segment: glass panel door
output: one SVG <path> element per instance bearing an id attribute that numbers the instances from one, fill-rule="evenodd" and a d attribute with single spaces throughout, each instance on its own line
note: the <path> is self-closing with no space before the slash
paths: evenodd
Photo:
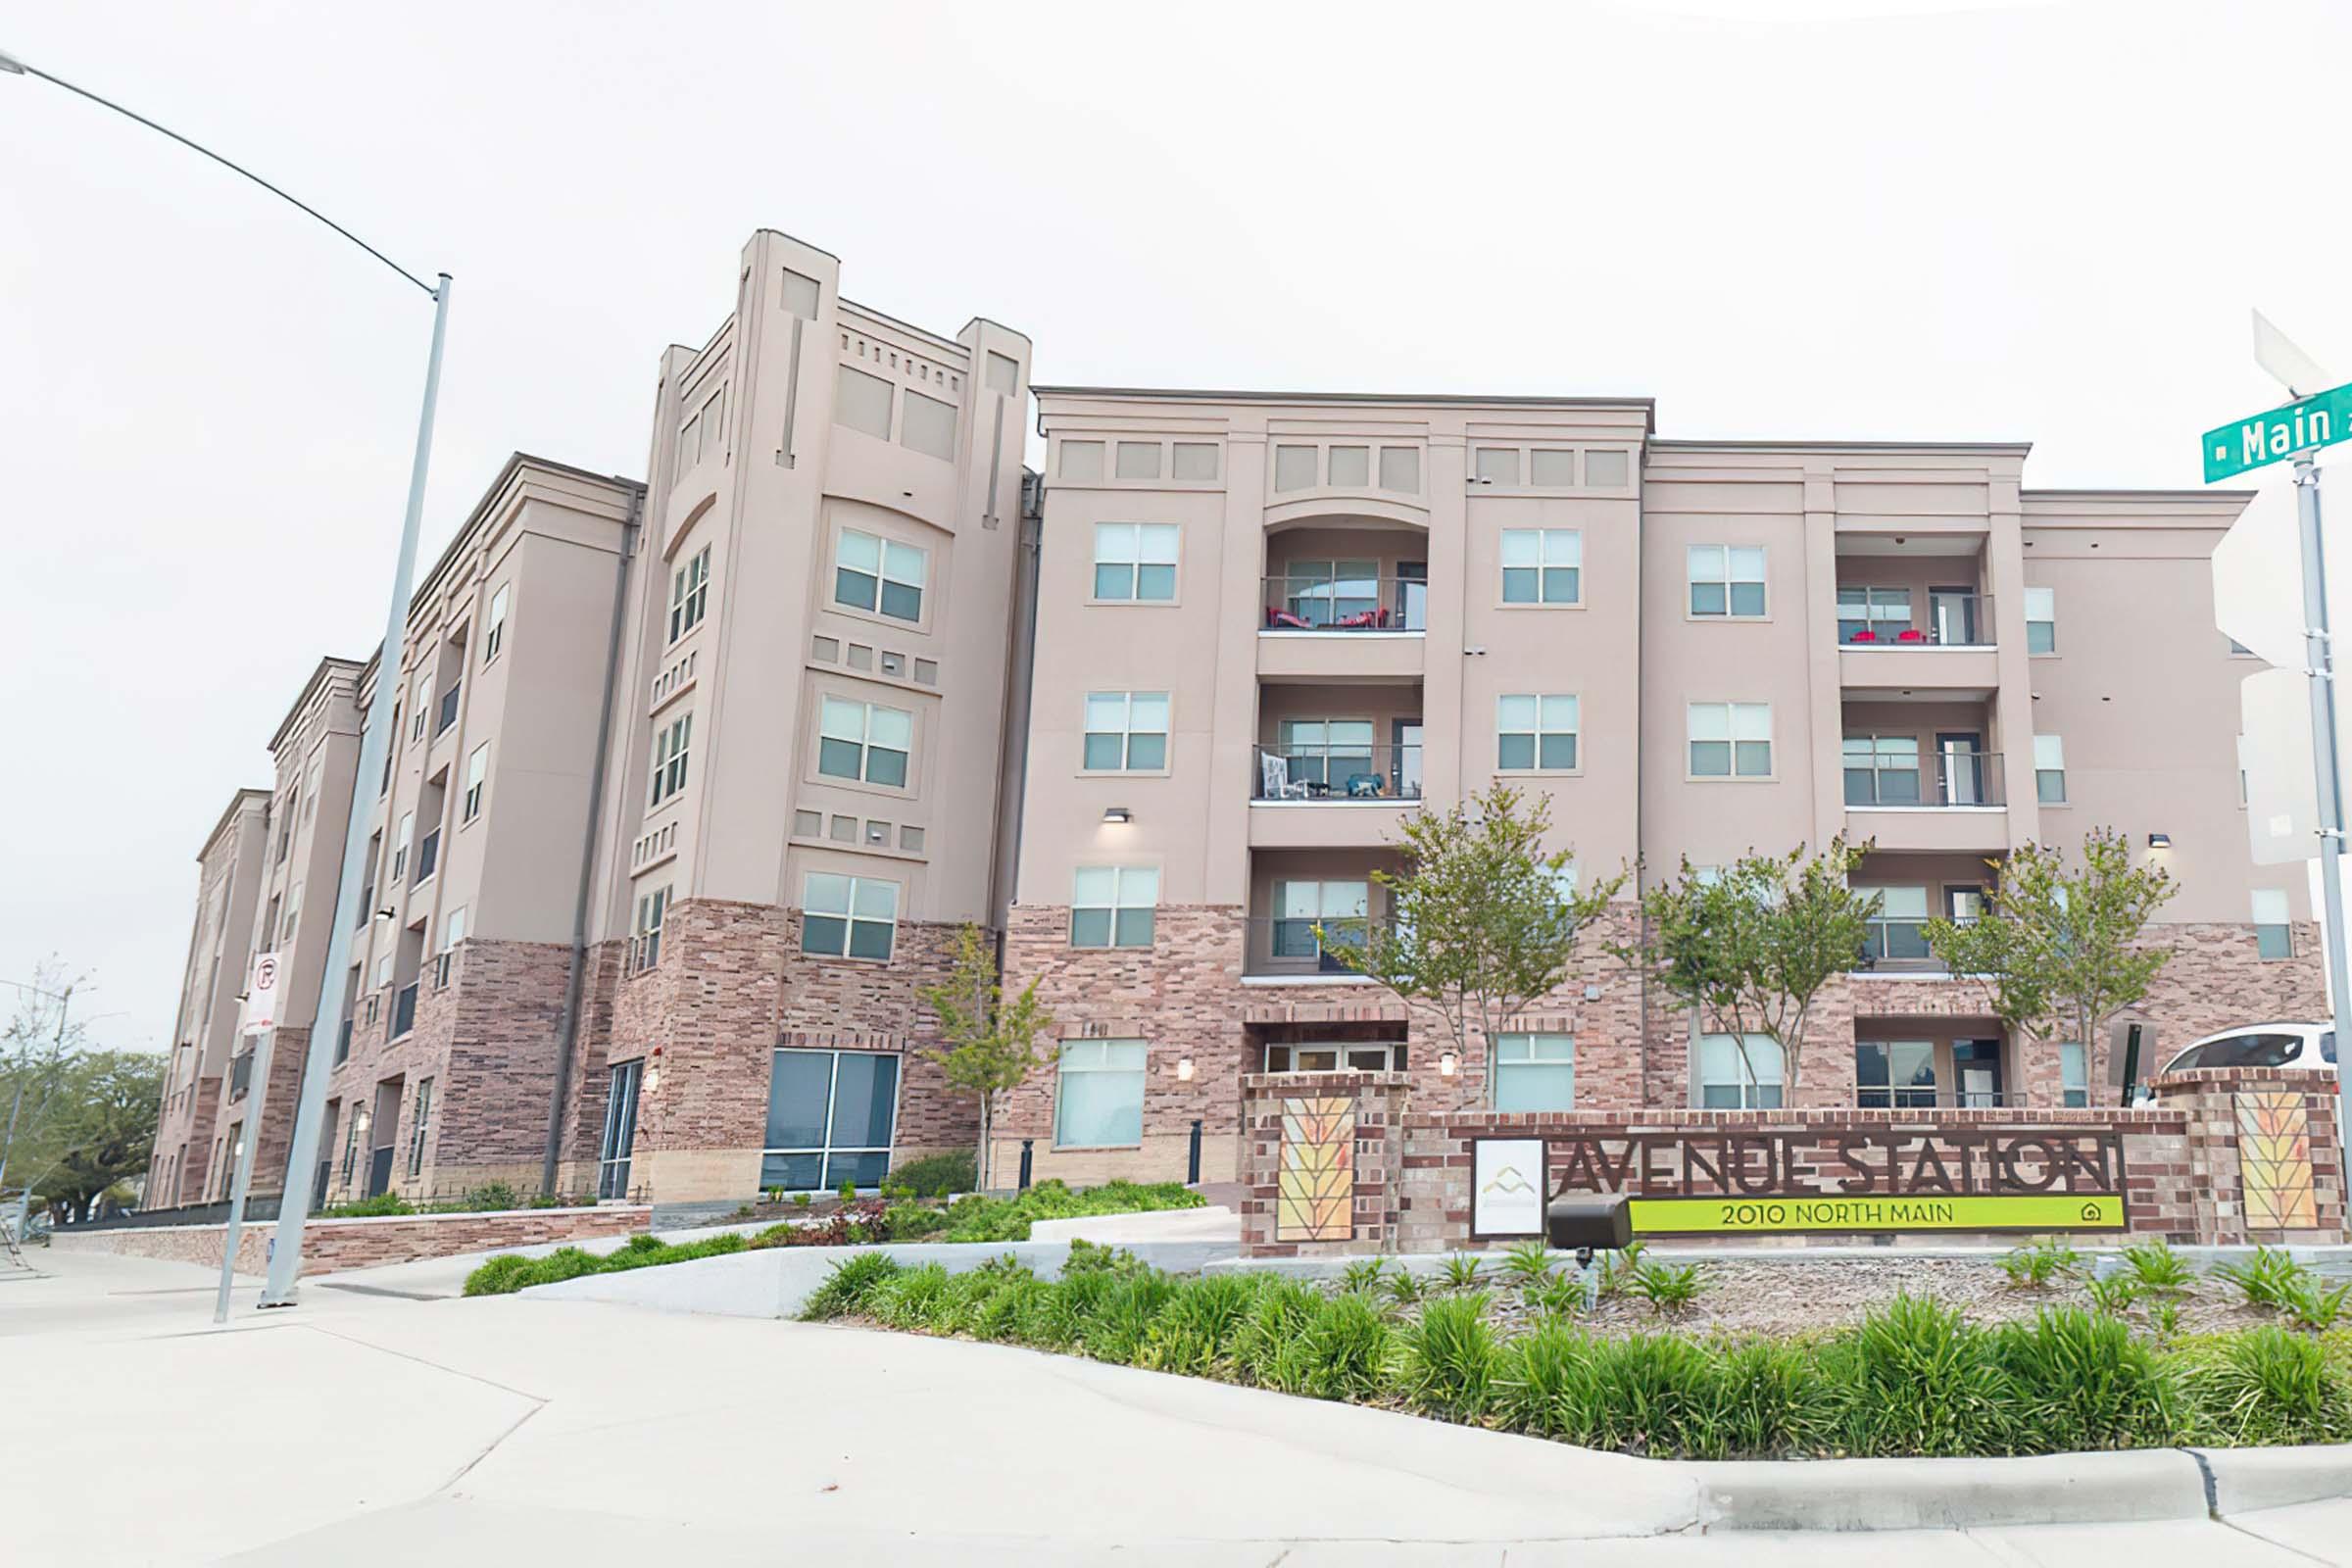
<path id="1" fill-rule="evenodd" d="M 1936 742 L 1941 762 L 1942 805 L 1951 806 L 1971 806 L 1984 804 L 1986 796 L 1981 735 L 1974 732 L 1938 732 Z"/>
<path id="2" fill-rule="evenodd" d="M 642 1058 L 614 1064 L 611 1071 L 606 1121 L 600 1153 L 598 1198 L 618 1200 L 627 1196 L 637 1110 L 637 1101 L 643 1065 Z"/>

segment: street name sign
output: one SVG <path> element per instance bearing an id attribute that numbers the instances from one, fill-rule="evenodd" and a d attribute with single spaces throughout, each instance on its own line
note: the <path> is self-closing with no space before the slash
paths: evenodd
<path id="1" fill-rule="evenodd" d="M 2352 439 L 2352 383 L 2207 431 L 2201 442 L 2205 482 L 2212 483 L 2314 449 Z"/>

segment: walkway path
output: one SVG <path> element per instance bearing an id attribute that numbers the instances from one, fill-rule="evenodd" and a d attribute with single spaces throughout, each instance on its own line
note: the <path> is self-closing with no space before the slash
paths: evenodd
<path id="1" fill-rule="evenodd" d="M 1633 1565 L 2080 1564 L 2094 1557 L 2227 1568 L 2336 1561 L 2352 1542 L 2352 1501 L 2277 1510 L 2237 1521 L 1910 1535 L 1654 1537 L 1684 1504 L 1655 1468 L 1560 1446 L 1030 1352 L 819 1326 L 652 1313 L 601 1304 L 509 1298 L 432 1301 L 306 1286 L 304 1305 L 212 1329 L 206 1271 L 147 1259 L 44 1258 L 50 1279 L 0 1281 L 0 1557 L 13 1564 L 234 1561 L 261 1564 L 554 1561 L 739 1563 L 920 1564 L 1040 1563 Z"/>

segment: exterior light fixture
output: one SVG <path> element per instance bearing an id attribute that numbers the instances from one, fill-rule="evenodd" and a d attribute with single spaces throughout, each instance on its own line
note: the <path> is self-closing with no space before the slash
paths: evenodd
<path id="1" fill-rule="evenodd" d="M 1126 824 L 1132 820 L 1132 812 L 1130 808 L 1122 806 L 1107 807 L 1103 811 L 1102 820 L 1107 824 Z"/>
<path id="2" fill-rule="evenodd" d="M 1180 1058 L 1176 1066 L 1176 1078 L 1182 1082 L 1189 1082 L 1194 1079 L 1196 1070 L 1195 1063 L 1192 1057 L 1187 1055 Z"/>
<path id="3" fill-rule="evenodd" d="M 2169 850 L 2172 846 L 2172 840 L 2169 832 L 2153 831 L 2147 835 L 2147 846 L 2152 850 Z"/>
<path id="4" fill-rule="evenodd" d="M 396 919 L 396 912 L 391 906 L 384 906 L 375 911 L 375 919 Z"/>
<path id="5" fill-rule="evenodd" d="M 1448 1050 L 1440 1054 L 1439 1068 L 1441 1076 L 1451 1077 L 1456 1075 L 1458 1068 L 1458 1057 L 1455 1052 Z"/>

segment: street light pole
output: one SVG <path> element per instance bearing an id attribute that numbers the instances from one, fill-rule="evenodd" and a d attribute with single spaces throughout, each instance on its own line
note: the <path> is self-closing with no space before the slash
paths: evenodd
<path id="1" fill-rule="evenodd" d="M 283 1194 L 263 1306 L 291 1305 L 311 1193 L 309 1173 L 316 1157 L 335 1023 L 340 1019 L 368 829 L 366 781 L 380 772 L 389 744 L 393 687 L 397 679 L 430 456 L 452 281 L 445 271 L 429 284 L 331 219 L 242 166 L 131 110 L 0 51 L 0 73 L 44 80 L 144 125 L 226 168 L 315 219 L 432 297 L 435 306 L 424 391 L 383 643 L 378 655 L 377 697 L 368 710 L 353 789 L 332 923 L 317 1011 L 312 1021 Z M 258 1144 L 267 1081 L 256 1086 L 246 1130 L 250 1148 Z"/>

